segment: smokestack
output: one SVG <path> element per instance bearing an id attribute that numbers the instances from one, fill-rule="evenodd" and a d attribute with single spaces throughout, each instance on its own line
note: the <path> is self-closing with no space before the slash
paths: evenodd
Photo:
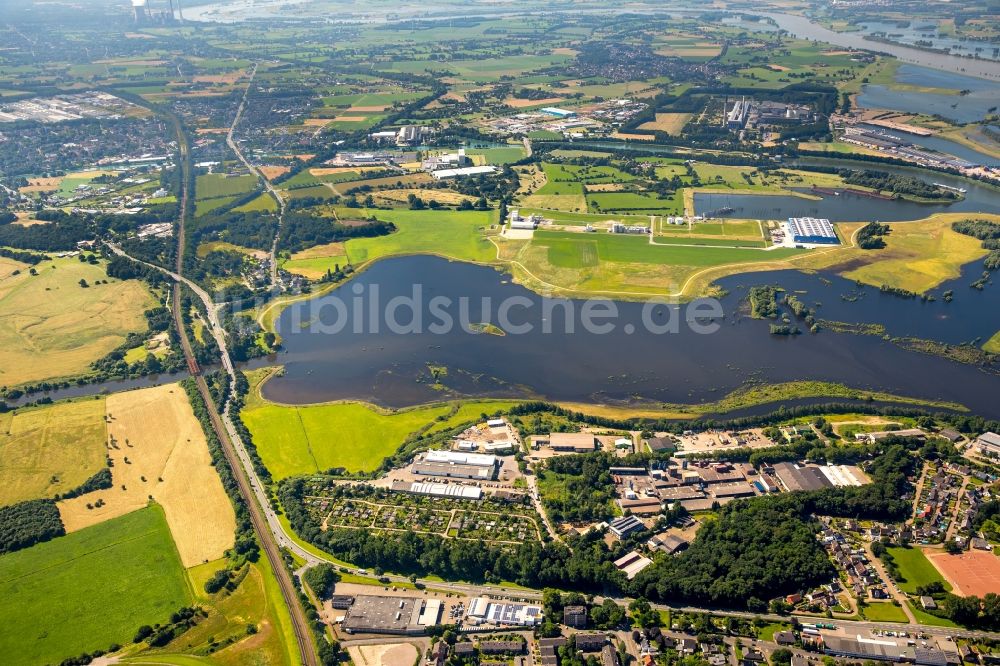
<path id="1" fill-rule="evenodd" d="M 183 22 L 183 17 L 181 4 L 181 0 L 176 0 L 177 21 Z"/>

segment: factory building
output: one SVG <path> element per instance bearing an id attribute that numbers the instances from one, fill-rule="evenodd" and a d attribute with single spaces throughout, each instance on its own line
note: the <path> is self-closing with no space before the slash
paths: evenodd
<path id="1" fill-rule="evenodd" d="M 744 128 L 750 113 L 751 107 L 751 103 L 744 98 L 742 98 L 735 103 L 733 107 L 726 115 L 726 126 L 732 130 L 739 130 Z"/>
<path id="2" fill-rule="evenodd" d="M 538 227 L 542 220 L 541 216 L 537 214 L 531 214 L 527 216 L 520 215 L 519 209 L 514 209 L 510 211 L 509 220 L 510 229 L 533 230 Z"/>
<path id="3" fill-rule="evenodd" d="M 496 166 L 471 166 L 467 167 L 450 169 L 438 169 L 431 172 L 432 177 L 437 180 L 444 180 L 479 175 L 491 174 L 497 171 Z"/>
<path id="4" fill-rule="evenodd" d="M 390 488 L 394 492 L 401 492 L 410 494 L 423 495 L 453 499 L 461 499 L 478 500 L 482 498 L 482 489 L 478 486 L 440 483 L 395 481 Z"/>
<path id="5" fill-rule="evenodd" d="M 824 218 L 801 217 L 788 219 L 788 233 L 795 243 L 820 244 L 839 244 L 840 240 L 835 229 L 829 220 Z"/>
<path id="6" fill-rule="evenodd" d="M 410 468 L 413 473 L 419 475 L 449 478 L 459 478 L 483 481 L 489 481 L 496 478 L 498 468 L 496 456 L 492 455 L 469 453 L 458 451 L 449 451 L 431 450 L 417 457 Z"/>

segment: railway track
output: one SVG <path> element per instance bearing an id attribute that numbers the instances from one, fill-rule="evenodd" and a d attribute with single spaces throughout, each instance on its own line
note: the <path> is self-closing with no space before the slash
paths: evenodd
<path id="1" fill-rule="evenodd" d="M 178 119 L 173 118 L 177 135 L 182 173 L 180 211 L 177 236 L 178 240 L 172 296 L 174 321 L 188 368 L 207 407 L 213 429 L 236 479 L 240 494 L 249 511 L 253 528 L 278 582 L 282 596 L 289 610 L 301 664 L 305 666 L 319 666 L 308 622 L 295 589 L 294 581 L 285 566 L 279 548 L 264 516 L 262 508 L 256 500 L 245 470 L 236 452 L 201 371 L 183 323 L 181 291 L 186 243 L 185 226 L 192 181 L 188 139 Z M 220 349 L 231 382 L 235 382 L 232 366 L 223 339 Z M 217 335 L 225 335 L 220 329 Z"/>

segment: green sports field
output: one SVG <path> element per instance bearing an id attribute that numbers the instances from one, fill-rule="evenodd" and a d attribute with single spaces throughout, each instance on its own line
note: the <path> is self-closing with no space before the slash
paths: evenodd
<path id="1" fill-rule="evenodd" d="M 161 508 L 155 505 L 36 546 L 0 557 L 0 652 L 9 666 L 57 663 L 65 658 L 108 647 L 114 643 L 128 644 L 140 625 L 166 622 L 171 613 L 192 602 L 192 595 Z"/>
<path id="2" fill-rule="evenodd" d="M 948 590 L 950 586 L 924 554 L 922 550 L 916 547 L 906 548 L 895 547 L 886 549 L 895 561 L 903 580 L 896 581 L 901 590 L 909 594 L 916 594 L 916 588 L 935 581 L 942 582 Z"/>

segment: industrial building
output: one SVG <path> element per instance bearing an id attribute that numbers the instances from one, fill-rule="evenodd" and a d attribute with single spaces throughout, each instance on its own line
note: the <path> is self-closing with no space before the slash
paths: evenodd
<path id="1" fill-rule="evenodd" d="M 437 180 L 442 180 L 495 173 L 497 169 L 495 166 L 469 166 L 471 167 L 444 169 L 439 169 L 431 172 L 432 177 Z"/>
<path id="2" fill-rule="evenodd" d="M 346 633 L 369 633 L 403 635 L 414 635 L 423 633 L 427 627 L 438 624 L 442 608 L 442 602 L 437 599 L 424 599 L 409 597 L 358 595 L 348 609 L 342 625 Z"/>
<path id="3" fill-rule="evenodd" d="M 726 114 L 726 126 L 730 129 L 735 130 L 739 130 L 744 128 L 747 122 L 751 108 L 751 103 L 744 98 L 740 98 Z"/>
<path id="4" fill-rule="evenodd" d="M 447 451 L 433 450 L 418 456 L 411 465 L 411 470 L 414 474 L 449 478 L 462 478 L 483 481 L 487 481 L 495 479 L 498 469 L 497 459 L 495 455 L 479 454 L 456 451 Z"/>
<path id="5" fill-rule="evenodd" d="M 650 234 L 650 226 L 632 225 L 627 225 L 617 222 L 612 224 L 611 233 L 620 234 Z"/>
<path id="6" fill-rule="evenodd" d="M 527 216 L 520 215 L 519 209 L 512 209 L 509 215 L 509 224 L 511 229 L 534 230 L 541 223 L 543 218 L 537 214 L 531 214 Z"/>
<path id="7" fill-rule="evenodd" d="M 839 244 L 840 240 L 831 222 L 824 218 L 802 217 L 798 218 L 789 218 L 787 223 L 789 235 L 795 243 L 818 244 Z"/>
<path id="8" fill-rule="evenodd" d="M 610 522 L 609 527 L 610 532 L 619 539 L 623 539 L 630 534 L 646 529 L 644 524 L 640 520 L 634 516 L 622 516 Z"/>
<path id="9" fill-rule="evenodd" d="M 986 457 L 995 458 L 1000 457 L 1000 435 L 993 432 L 986 432 L 978 437 L 975 441 L 975 448 L 978 453 Z"/>
<path id="10" fill-rule="evenodd" d="M 652 560 L 642 555 L 636 551 L 632 551 L 614 562 L 614 566 L 625 574 L 628 580 L 632 580 L 640 572 L 653 563 Z"/>
<path id="11" fill-rule="evenodd" d="M 545 107 L 540 110 L 542 113 L 560 118 L 569 118 L 574 117 L 577 115 L 575 111 L 568 110 L 555 107 Z"/>
<path id="12" fill-rule="evenodd" d="M 787 462 L 782 462 L 774 465 L 774 475 L 785 490 L 789 492 L 798 491 L 810 491 L 833 487 L 833 484 L 825 474 L 817 466 L 800 466 Z"/>
<path id="13" fill-rule="evenodd" d="M 482 597 L 478 597 L 470 600 L 466 616 L 467 621 L 472 625 L 487 624 L 509 626 L 520 626 L 531 627 L 541 623 L 543 615 L 543 609 L 539 606 L 517 603 L 495 601 Z"/>
<path id="14" fill-rule="evenodd" d="M 674 534 L 666 533 L 661 533 L 653 537 L 647 542 L 647 546 L 652 550 L 657 550 L 672 555 L 688 547 L 689 542 Z"/>
<path id="15" fill-rule="evenodd" d="M 597 449 L 597 439 L 592 433 L 564 433 L 554 432 L 549 434 L 547 438 L 543 438 L 536 440 L 539 445 L 547 446 L 553 450 L 563 452 L 581 453 L 592 452 Z"/>
<path id="16" fill-rule="evenodd" d="M 447 153 L 429 157 L 422 162 L 422 169 L 426 171 L 433 172 L 439 170 L 453 170 L 467 167 L 472 165 L 472 160 L 467 156 L 464 147 L 453 153 Z"/>
<path id="17" fill-rule="evenodd" d="M 391 485 L 391 490 L 395 492 L 402 492 L 410 494 L 456 499 L 478 500 L 482 498 L 482 489 L 478 486 L 439 483 L 396 481 Z"/>

